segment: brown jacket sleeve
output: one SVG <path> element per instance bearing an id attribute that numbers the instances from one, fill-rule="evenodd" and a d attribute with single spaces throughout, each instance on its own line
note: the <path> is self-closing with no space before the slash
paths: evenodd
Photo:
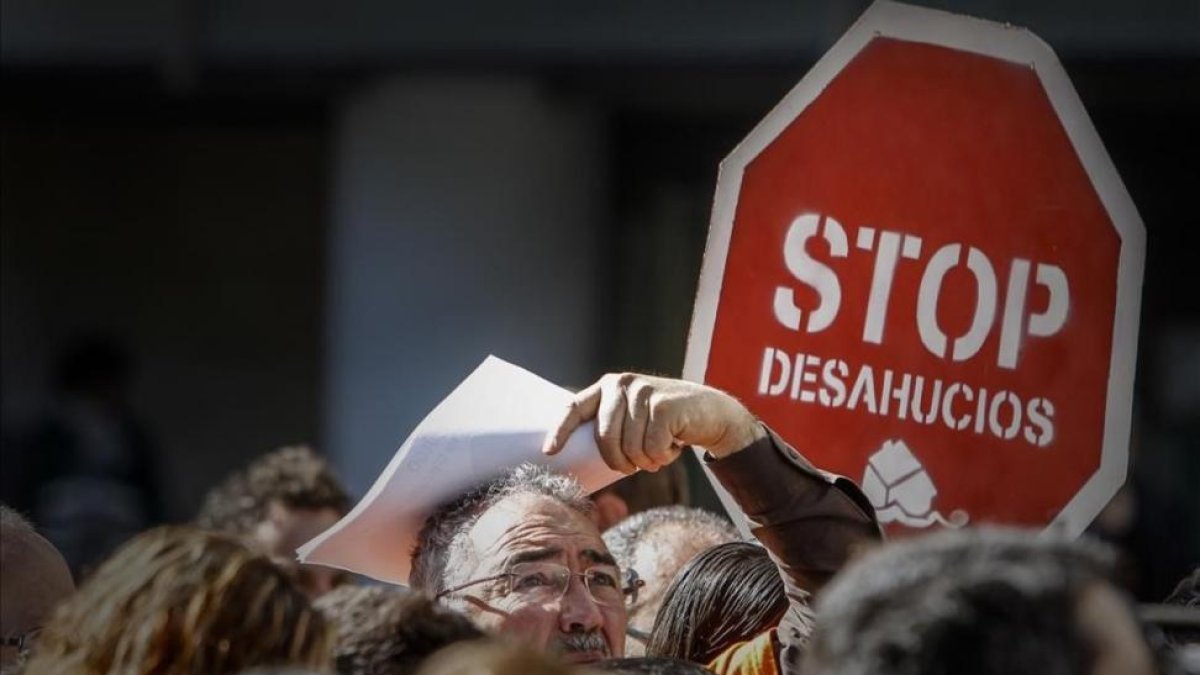
<path id="1" fill-rule="evenodd" d="M 783 673 L 798 673 L 807 631 L 803 630 L 806 599 L 827 582 L 860 548 L 881 541 L 882 534 L 869 501 L 850 479 L 819 470 L 768 428 L 766 437 L 721 460 L 707 459 L 706 464 L 746 515 L 752 532 L 770 553 L 781 574 L 789 601 L 789 608 L 777 631 L 780 644 L 779 664 Z"/>

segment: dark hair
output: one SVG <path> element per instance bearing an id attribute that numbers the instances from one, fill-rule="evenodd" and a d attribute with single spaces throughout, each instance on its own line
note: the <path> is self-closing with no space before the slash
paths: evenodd
<path id="1" fill-rule="evenodd" d="M 283 447 L 258 458 L 242 470 L 231 475 L 207 494 L 194 523 L 201 528 L 241 536 L 251 533 L 266 517 L 268 505 L 272 502 L 278 502 L 289 508 L 319 509 L 328 508 L 344 514 L 349 507 L 349 498 L 324 459 L 320 457 L 308 446 L 298 445 Z"/>
<path id="2" fill-rule="evenodd" d="M 439 507 L 425 522 L 419 534 L 412 556 L 411 587 L 425 592 L 433 598 L 447 588 L 446 575 L 449 560 L 454 548 L 462 545 L 462 537 L 485 511 L 506 497 L 523 493 L 548 496 L 584 514 L 589 514 L 592 506 L 580 484 L 572 478 L 554 473 L 546 466 L 524 463 L 493 480 L 482 484 Z"/>
<path id="3" fill-rule="evenodd" d="M 1164 605 L 1183 607 L 1200 611 L 1200 566 L 1196 566 L 1189 575 L 1180 581 L 1169 596 L 1163 601 Z M 1180 646 L 1188 644 L 1200 644 L 1200 627 L 1196 627 L 1194 620 L 1190 625 L 1160 625 L 1162 632 L 1168 643 L 1174 646 Z"/>
<path id="4" fill-rule="evenodd" d="M 1195 608 L 1200 608 L 1200 566 L 1196 566 L 1193 571 L 1179 582 L 1168 597 L 1163 600 L 1164 604 Z"/>
<path id="5" fill-rule="evenodd" d="M 673 658 L 661 657 L 632 657 L 628 658 L 609 659 L 591 664 L 591 668 L 605 672 L 618 673 L 624 675 L 712 675 L 712 671 L 696 663 Z"/>
<path id="6" fill-rule="evenodd" d="M 577 675 L 576 669 L 551 655 L 516 642 L 497 639 L 484 639 L 452 645 L 431 656 L 420 671 L 420 675 Z"/>
<path id="7" fill-rule="evenodd" d="M 403 675 L 416 672 L 425 659 L 436 651 L 455 642 L 480 638 L 484 635 L 466 617 L 436 603 L 421 594 L 404 592 L 394 588 L 379 586 L 342 586 L 326 594 L 315 602 L 315 607 L 338 629 L 334 657 L 336 669 L 340 675 Z"/>
<path id="8" fill-rule="evenodd" d="M 879 549 L 848 567 L 825 588 L 817 603 L 817 628 L 808 649 L 805 672 L 814 675 L 935 675 L 970 672 L 985 675 L 1004 675 L 1035 672 L 1047 675 L 1072 675 L 1090 672 L 1092 651 L 1076 624 L 1077 600 L 1084 589 L 1107 578 L 1111 565 L 1111 553 L 1095 544 L 1042 537 L 1029 531 L 988 528 L 937 533 L 892 544 Z"/>
<path id="9" fill-rule="evenodd" d="M 668 588 L 656 618 L 646 650 L 646 655 L 669 657 L 707 664 L 734 644 L 750 639 L 778 625 L 788 607 L 783 582 L 774 563 L 762 547 L 748 542 L 733 542 L 714 547 L 693 558 L 682 570 Z"/>

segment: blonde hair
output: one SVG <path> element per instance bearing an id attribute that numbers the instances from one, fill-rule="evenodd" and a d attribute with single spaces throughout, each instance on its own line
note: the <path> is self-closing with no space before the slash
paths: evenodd
<path id="1" fill-rule="evenodd" d="M 26 674 L 50 673 L 207 674 L 233 673 L 258 666 L 295 665 L 322 669 L 329 665 L 333 636 L 330 628 L 288 576 L 263 556 L 230 537 L 185 527 L 162 527 L 143 533 L 117 551 L 72 598 L 61 606 L 41 633 Z"/>

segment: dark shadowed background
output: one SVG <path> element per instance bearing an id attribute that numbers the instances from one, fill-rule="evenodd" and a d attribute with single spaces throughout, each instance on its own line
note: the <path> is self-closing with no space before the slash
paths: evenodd
<path id="1" fill-rule="evenodd" d="M 27 463 L 31 437 L 61 401 L 65 354 L 89 335 L 123 348 L 133 368 L 125 393 L 146 444 L 157 501 L 152 518 L 188 519 L 211 483 L 255 454 L 286 443 L 311 441 L 332 458 L 354 492 L 361 495 L 413 425 L 490 351 L 563 384 L 582 386 L 607 369 L 680 372 L 718 163 L 864 10 L 865 2 L 790 0 L 590 3 L 541 0 L 451 3 L 183 0 L 2 0 L 0 8 L 3 104 L 0 108 L 0 296 L 4 499 L 35 509 Z M 1143 599 L 1158 599 L 1200 556 L 1200 228 L 1196 205 L 1200 171 L 1200 4 L 1194 0 L 1100 1 L 971 0 L 934 6 L 1029 27 L 1056 48 L 1146 224 L 1148 235 L 1131 486 L 1098 526 L 1129 550 L 1128 582 Z"/>

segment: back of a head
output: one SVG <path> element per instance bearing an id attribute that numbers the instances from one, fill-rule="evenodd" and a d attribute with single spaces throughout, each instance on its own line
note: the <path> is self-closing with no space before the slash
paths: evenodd
<path id="1" fill-rule="evenodd" d="M 630 658 L 610 659 L 594 664 L 594 668 L 603 672 L 617 673 L 621 675 L 712 675 L 712 671 L 699 664 L 679 659 L 664 657 L 634 657 Z"/>
<path id="2" fill-rule="evenodd" d="M 1200 566 L 1196 566 L 1192 573 L 1180 581 L 1169 596 L 1162 602 L 1166 605 L 1191 609 L 1200 612 Z M 1171 645 L 1178 647 L 1189 645 L 1200 651 L 1200 628 L 1193 623 L 1188 625 L 1163 625 L 1162 629 L 1165 637 Z"/>
<path id="3" fill-rule="evenodd" d="M 429 658 L 419 671 L 420 675 L 580 675 L 585 671 L 580 671 L 549 656 L 519 644 L 492 639 L 486 639 L 452 645 Z"/>
<path id="4" fill-rule="evenodd" d="M 747 542 L 733 542 L 717 546 L 698 555 L 689 562 L 669 586 L 657 615 L 646 651 L 648 655 L 669 657 L 706 664 L 735 644 L 752 638 L 778 625 L 788 607 L 784 586 L 775 565 L 763 547 Z"/>
<path id="5" fill-rule="evenodd" d="M 1035 673 L 1047 675 L 1081 675 L 1090 671 L 1092 652 L 1076 620 L 1079 599 L 1087 589 L 1106 580 L 1110 563 L 1108 552 L 1091 544 L 1038 537 L 1032 532 L 1000 529 L 974 529 L 939 533 L 888 544 L 849 566 L 824 589 L 817 602 L 816 627 L 808 652 L 805 672 L 815 675 L 934 675 L 970 672 L 985 675 L 1012 675 Z"/>
<path id="6" fill-rule="evenodd" d="M 326 675 L 326 673 L 313 670 L 306 668 L 286 666 L 280 667 L 256 668 L 249 670 L 243 671 L 238 675 Z"/>
<path id="7" fill-rule="evenodd" d="M 676 505 L 652 508 L 624 519 L 603 533 L 605 544 L 620 566 L 637 568 L 639 563 L 638 554 L 646 551 L 640 547 L 646 543 L 670 545 L 683 543 L 704 542 L 704 548 L 740 539 L 737 532 L 729 521 L 705 510 L 687 506 Z M 681 533 L 689 542 L 679 542 Z"/>
<path id="8" fill-rule="evenodd" d="M 668 586 L 684 566 L 698 554 L 717 545 L 738 540 L 739 536 L 728 520 L 704 510 L 685 506 L 667 506 L 650 509 L 629 517 L 603 533 L 604 542 L 620 567 L 634 569 L 644 584 L 636 602 L 629 606 L 629 625 L 634 636 L 650 632 Z M 639 657 L 644 651 L 641 642 L 629 642 L 626 653 Z"/>
<path id="9" fill-rule="evenodd" d="M 230 475 L 221 483 L 209 491 L 195 520 L 197 527 L 238 536 L 250 534 L 266 517 L 266 510 L 272 502 L 294 509 L 332 509 L 344 514 L 349 506 L 349 497 L 325 461 L 306 445 L 284 446 L 258 458 L 244 468 Z"/>
<path id="10" fill-rule="evenodd" d="M 312 609 L 305 597 L 271 561 L 232 538 L 190 528 L 162 527 L 143 533 L 121 548 L 93 574 L 76 595 L 62 605 L 44 628 L 26 673 L 93 673 L 97 672 L 207 674 L 235 673 L 249 668 L 290 664 L 318 669 L 327 666 L 333 636 L 324 619 Z"/>
<path id="11" fill-rule="evenodd" d="M 334 649 L 334 662 L 339 675 L 404 675 L 416 672 L 425 659 L 436 651 L 456 642 L 480 638 L 483 634 L 466 617 L 436 603 L 420 593 L 408 593 L 392 587 L 374 586 L 342 586 L 316 600 L 315 606 L 337 629 L 337 640 Z"/>
<path id="12" fill-rule="evenodd" d="M 74 592 L 74 584 L 68 567 L 62 556 L 53 545 L 34 530 L 31 524 L 9 507 L 0 504 L 0 617 L 0 633 L 6 637 L 27 636 L 44 624 L 56 606 Z M 20 656 L 5 647 L 5 657 L 0 663 L 0 668 L 8 668 Z"/>

